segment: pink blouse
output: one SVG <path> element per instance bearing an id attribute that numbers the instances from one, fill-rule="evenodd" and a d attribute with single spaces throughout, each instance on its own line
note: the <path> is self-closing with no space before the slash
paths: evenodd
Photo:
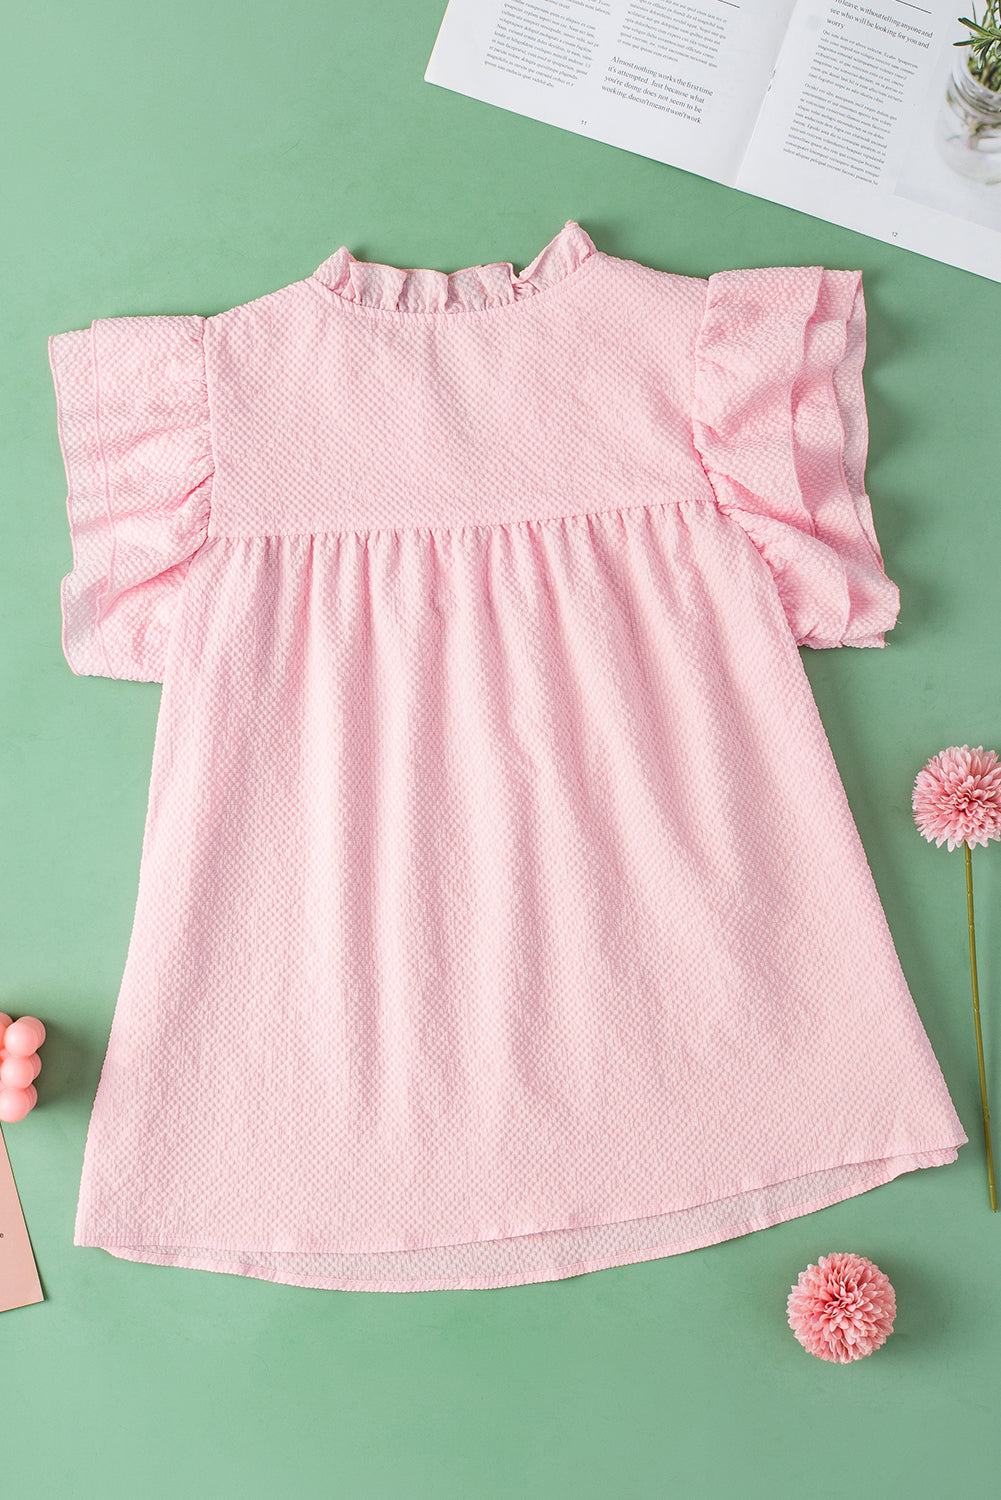
<path id="1" fill-rule="evenodd" d="M 163 682 L 135 924 L 86 1148 L 75 1241 L 132 1260 L 218 1270 L 305 1286 L 381 1290 L 490 1287 L 551 1279 L 696 1248 L 835 1203 L 912 1169 L 950 1162 L 966 1138 L 907 988 L 796 647 L 880 646 L 897 613 L 865 497 L 864 316 L 859 273 L 811 267 L 676 276 L 603 254 L 572 220 L 519 276 L 505 262 L 448 273 L 361 263 L 343 246 L 308 278 L 218 316 L 111 318 L 51 340 L 75 556 L 63 593 L 66 654 L 74 672 Z"/>

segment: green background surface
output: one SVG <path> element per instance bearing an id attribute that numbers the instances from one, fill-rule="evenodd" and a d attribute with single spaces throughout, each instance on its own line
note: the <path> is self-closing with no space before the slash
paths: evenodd
<path id="1" fill-rule="evenodd" d="M 47 1021 L 39 1108 L 5 1133 L 48 1300 L 0 1317 L 0 1486 L 11 1497 L 425 1500 L 688 1500 L 995 1495 L 1001 1492 L 999 1217 L 988 1213 L 969 999 L 962 858 L 924 843 L 910 820 L 910 783 L 924 760 L 950 743 L 1001 745 L 998 663 L 1000 286 L 635 156 L 438 89 L 422 81 L 443 0 L 261 2 L 56 0 L 6 15 L 2 62 L 3 232 L 2 861 L 0 1007 Z M 570 217 L 605 251 L 683 274 L 783 263 L 862 268 L 868 305 L 869 488 L 888 571 L 902 589 L 901 619 L 885 650 L 803 654 L 909 982 L 970 1138 L 955 1166 L 912 1174 L 846 1203 L 711 1249 L 552 1283 L 492 1291 L 390 1295 L 302 1290 L 216 1274 L 130 1264 L 70 1243 L 83 1143 L 130 932 L 158 695 L 156 686 L 74 677 L 61 657 L 58 586 L 71 561 L 46 337 L 105 315 L 218 312 L 306 276 L 341 243 L 362 259 L 446 269 L 503 259 L 521 269 Z M 785 1296 L 801 1267 L 834 1248 L 868 1254 L 891 1276 L 900 1301 L 896 1332 L 876 1356 L 843 1368 L 808 1357 L 785 1327 Z M 989 1068 L 1001 1090 L 1001 848 L 974 853 Z"/>

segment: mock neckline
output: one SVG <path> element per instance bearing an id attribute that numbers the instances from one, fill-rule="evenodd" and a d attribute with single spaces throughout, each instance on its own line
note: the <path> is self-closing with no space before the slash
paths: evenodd
<path id="1" fill-rule="evenodd" d="M 402 313 L 456 313 L 487 310 L 529 297 L 567 278 L 595 252 L 595 246 L 584 230 L 574 220 L 568 220 L 560 231 L 517 276 L 511 262 L 499 262 L 465 268 L 449 273 L 423 268 L 401 268 L 356 259 L 347 247 L 342 246 L 315 271 L 314 278 L 346 301 L 381 310 Z"/>

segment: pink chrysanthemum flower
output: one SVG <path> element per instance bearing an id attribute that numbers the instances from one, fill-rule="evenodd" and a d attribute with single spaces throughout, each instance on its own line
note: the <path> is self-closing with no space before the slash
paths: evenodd
<path id="1" fill-rule="evenodd" d="M 950 852 L 960 843 L 986 846 L 989 839 L 1001 839 L 1001 764 L 996 753 L 979 747 L 973 750 L 965 746 L 948 748 L 934 757 L 918 774 L 914 787 L 912 805 L 918 828 L 925 838 L 939 846 L 946 841 Z"/>
<path id="2" fill-rule="evenodd" d="M 1001 838 L 1001 767 L 996 752 L 965 746 L 949 748 L 936 756 L 918 773 L 913 790 L 912 805 L 917 826 L 925 838 L 939 845 L 946 841 L 951 852 L 959 843 L 964 846 L 971 981 L 984 1137 L 991 1211 L 997 1212 L 997 1198 L 978 987 L 971 847 Z"/>
<path id="3" fill-rule="evenodd" d="M 896 1309 L 894 1290 L 885 1274 L 870 1261 L 858 1255 L 835 1252 L 820 1259 L 801 1273 L 788 1298 L 788 1321 L 797 1339 L 809 1353 L 828 1361 L 845 1363 L 867 1356 L 884 1343 L 892 1330 Z"/>

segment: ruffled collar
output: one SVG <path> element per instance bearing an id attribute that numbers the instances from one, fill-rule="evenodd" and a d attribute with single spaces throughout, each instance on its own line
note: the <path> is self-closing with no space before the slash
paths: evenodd
<path id="1" fill-rule="evenodd" d="M 551 242 L 516 276 L 511 262 L 499 262 L 466 268 L 450 273 L 421 268 L 400 268 L 357 260 L 343 245 L 318 268 L 313 277 L 346 301 L 381 310 L 402 313 L 456 313 L 485 310 L 530 297 L 573 274 L 596 250 L 587 233 L 575 221 L 569 220 Z"/>

